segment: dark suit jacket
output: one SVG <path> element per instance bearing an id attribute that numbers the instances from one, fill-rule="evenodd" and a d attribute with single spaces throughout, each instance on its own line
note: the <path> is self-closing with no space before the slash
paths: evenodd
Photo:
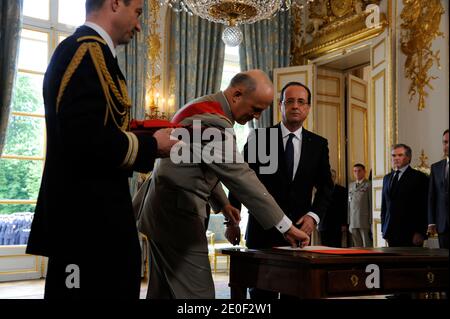
<path id="1" fill-rule="evenodd" d="M 336 184 L 333 189 L 332 194 L 332 198 L 331 203 L 328 209 L 321 219 L 319 226 L 319 231 L 340 231 L 341 226 L 347 225 L 347 213 L 348 197 L 348 193 L 347 188 Z"/>
<path id="2" fill-rule="evenodd" d="M 390 195 L 391 181 L 394 173 L 392 172 L 386 175 L 383 179 L 381 217 L 383 238 L 388 240 L 393 239 L 404 242 L 412 242 L 413 234 L 417 232 L 425 235 L 427 227 L 427 207 L 428 185 L 428 179 L 426 175 L 410 167 L 408 167 L 399 180 L 395 192 Z"/>
<path id="3" fill-rule="evenodd" d="M 447 160 L 445 159 L 431 165 L 431 170 L 430 181 L 429 185 L 428 204 L 428 223 L 436 225 L 438 233 L 443 233 L 449 231 L 449 216 L 448 193 L 448 184 L 447 187 L 447 192 L 445 186 L 445 168 Z"/>
<path id="4" fill-rule="evenodd" d="M 260 174 L 260 167 L 266 166 L 257 158 L 256 163 L 249 162 L 249 142 L 244 146 L 244 157 L 259 178 L 284 212 L 294 223 L 302 216 L 311 211 L 322 218 L 330 203 L 331 197 L 332 184 L 329 161 L 329 155 L 327 140 L 303 128 L 302 133 L 302 143 L 300 159 L 294 180 L 288 177 L 284 156 L 284 150 L 280 123 L 270 128 L 262 128 L 255 131 L 255 136 L 257 140 L 257 154 L 264 141 L 258 140 L 258 131 L 262 131 L 268 136 L 271 129 L 277 133 L 278 147 L 277 153 L 278 167 L 274 174 Z M 265 231 L 258 223 L 250 213 L 249 216 L 246 237 L 246 245 L 250 248 L 269 248 L 275 246 L 286 246 L 287 242 L 279 231 L 274 228 Z M 233 206 L 241 206 L 231 193 L 230 201 Z M 266 138 L 265 148 L 270 151 L 270 138 Z M 312 203 L 313 190 L 314 186 L 317 190 Z"/>
<path id="5" fill-rule="evenodd" d="M 132 210 L 128 179 L 133 170 L 147 171 L 152 169 L 157 149 L 156 140 L 150 136 L 137 136 L 139 143 L 139 149 L 134 166 L 129 169 L 120 168 L 128 152 L 129 142 L 127 136 L 118 125 L 127 124 L 129 111 L 111 94 L 118 109 L 112 112 L 107 111 L 106 100 L 93 60 L 88 49 L 68 82 L 61 99 L 58 110 L 56 109 L 57 99 L 63 76 L 79 48 L 87 42 L 94 46 L 99 45 L 105 61 L 106 67 L 117 87 L 124 78 L 109 48 L 96 32 L 87 26 L 82 26 L 71 36 L 66 39 L 56 48 L 46 72 L 43 87 L 47 135 L 47 147 L 44 171 L 26 253 L 45 256 L 72 257 L 103 253 L 108 249 L 122 252 L 120 259 L 139 262 L 140 250 L 135 219 Z"/>

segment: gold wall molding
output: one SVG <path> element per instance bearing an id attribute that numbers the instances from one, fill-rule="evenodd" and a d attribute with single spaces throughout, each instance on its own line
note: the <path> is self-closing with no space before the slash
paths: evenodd
<path id="1" fill-rule="evenodd" d="M 373 64 L 372 69 L 375 69 L 384 62 L 385 62 L 386 55 L 385 57 L 386 48 L 385 50 L 386 42 L 384 38 L 383 40 L 374 45 L 371 50 L 372 58 L 372 62 Z M 379 48 L 381 48 L 383 53 L 383 57 L 379 61 L 375 61 L 376 57 L 376 50 Z M 380 47 L 381 46 L 383 47 Z"/>
<path id="2" fill-rule="evenodd" d="M 336 97 L 340 98 L 341 86 L 340 81 L 341 83 L 341 79 L 337 77 L 332 76 L 320 75 L 320 73 L 317 77 L 318 83 L 317 93 L 315 94 L 332 97 Z M 323 86 L 319 85 L 321 81 L 326 82 L 330 82 L 331 81 L 336 83 L 335 89 L 336 88 L 335 92 L 323 91 Z"/>
<path id="3" fill-rule="evenodd" d="M 147 99 L 146 104 L 153 108 L 157 107 L 156 95 L 158 90 L 158 86 L 161 80 L 161 75 L 156 68 L 160 68 L 161 64 L 161 36 L 159 30 L 160 9 L 160 5 L 158 0 L 149 0 L 149 8 L 150 12 L 149 23 L 149 34 L 147 40 L 147 57 L 149 61 L 150 66 L 147 72 L 147 86 L 148 86 L 146 95 Z"/>
<path id="4" fill-rule="evenodd" d="M 322 100 L 317 100 L 316 104 L 317 106 L 321 105 L 325 105 L 330 106 L 336 108 L 337 117 L 337 121 L 336 134 L 338 142 L 337 145 L 337 180 L 342 181 L 343 176 L 341 166 L 343 165 L 342 160 L 341 152 L 342 148 L 341 141 L 342 140 L 341 135 L 341 128 L 342 124 L 341 117 L 342 107 L 341 103 Z"/>
<path id="5" fill-rule="evenodd" d="M 382 227 L 381 219 L 379 218 L 374 218 L 372 227 L 373 227 L 372 231 L 373 235 L 373 243 L 374 247 L 381 247 L 377 245 L 380 238 L 378 236 L 378 229 Z"/>
<path id="6" fill-rule="evenodd" d="M 382 99 L 382 118 L 378 119 L 382 121 L 382 128 L 386 128 L 386 116 L 387 118 L 386 109 L 386 70 L 384 69 L 372 77 L 372 119 L 373 138 L 372 147 L 372 154 L 374 154 L 373 173 L 373 179 L 383 178 L 388 169 L 387 166 L 386 155 L 387 148 L 386 144 L 387 138 L 387 132 L 381 131 L 377 131 L 377 112 L 380 112 L 377 108 L 378 102 L 377 98 Z M 384 169 L 380 172 L 378 171 L 379 167 L 377 167 L 377 156 L 383 156 L 383 161 Z M 383 93 L 382 96 L 376 96 L 376 86 L 378 81 L 381 81 Z M 383 145 L 383 151 L 377 152 L 376 145 Z M 378 134 L 382 133 L 383 137 L 382 140 L 378 139 Z"/>
<path id="7" fill-rule="evenodd" d="M 359 96 L 354 95 L 355 91 L 353 90 L 352 89 L 352 94 L 351 98 L 353 98 L 361 102 L 365 103 L 369 102 L 367 100 L 367 87 L 362 84 L 358 82 L 353 79 L 352 78 L 351 83 L 352 85 L 362 87 L 363 96 L 362 100 Z"/>
<path id="8" fill-rule="evenodd" d="M 299 2 L 297 1 L 292 3 L 291 12 L 292 25 L 291 48 L 290 65 L 301 65 L 306 64 L 306 61 L 300 57 L 301 56 L 297 53 L 301 47 L 305 44 L 306 38 L 306 32 L 303 23 L 304 19 L 303 18 L 303 11 L 304 5 L 299 4 Z"/>
<path id="9" fill-rule="evenodd" d="M 382 186 L 375 186 L 377 187 L 373 187 L 373 198 L 372 200 L 374 204 L 374 211 L 381 212 L 381 202 L 382 190 Z M 377 201 L 377 193 L 380 193 L 380 202 Z"/>
<path id="10" fill-rule="evenodd" d="M 368 144 L 368 112 L 367 108 L 351 103 L 351 127 L 352 133 L 355 126 L 354 121 L 355 115 L 354 117 L 355 112 L 361 112 L 363 117 L 363 125 L 364 133 L 363 131 L 364 149 L 364 165 L 368 168 L 370 167 L 369 162 L 368 147 L 366 147 Z M 350 136 L 351 152 L 351 163 L 352 167 L 356 164 L 355 157 L 356 159 L 355 152 L 355 144 L 353 136 Z"/>
<path id="11" fill-rule="evenodd" d="M 430 175 L 431 171 L 430 167 L 427 162 L 428 161 L 428 157 L 425 153 L 424 148 L 423 150 L 422 148 L 421 153 L 418 159 L 419 163 L 418 165 L 414 167 L 415 169 L 420 171 L 428 176 Z"/>
<path id="12" fill-rule="evenodd" d="M 401 50 L 407 57 L 405 63 L 405 76 L 411 80 L 409 89 L 410 101 L 418 94 L 418 110 L 425 109 L 425 98 L 429 95 L 426 89 L 427 87 L 433 90 L 433 86 L 430 83 L 431 80 L 439 78 L 436 76 L 432 76 L 427 73 L 436 62 L 440 70 L 440 64 L 439 49 L 435 53 L 431 48 L 434 39 L 445 35 L 439 31 L 441 18 L 444 11 L 440 0 L 403 0 L 403 9 L 400 15 L 402 21 L 401 26 Z"/>
<path id="13" fill-rule="evenodd" d="M 380 22 L 378 26 L 372 27 L 367 27 L 366 20 L 370 13 L 365 11 L 366 6 L 370 4 L 379 4 L 380 0 L 320 0 L 322 1 L 308 2 L 302 6 L 293 7 L 293 12 L 292 16 L 294 21 L 293 27 L 295 40 L 292 47 L 292 65 L 304 64 L 305 61 L 319 57 L 325 53 L 329 53 L 355 43 L 370 39 L 379 35 L 383 32 L 388 23 L 384 13 L 380 13 Z M 305 17 L 297 11 L 307 10 L 307 16 Z M 307 36 L 309 36 L 310 41 L 306 41 Z"/>

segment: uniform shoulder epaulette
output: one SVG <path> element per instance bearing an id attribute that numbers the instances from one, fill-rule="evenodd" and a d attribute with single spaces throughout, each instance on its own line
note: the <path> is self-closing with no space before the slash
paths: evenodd
<path id="1" fill-rule="evenodd" d="M 110 113 L 113 120 L 118 127 L 125 130 L 128 125 L 128 120 L 125 120 L 123 124 L 119 125 L 112 113 L 116 113 L 120 116 L 129 116 L 129 110 L 131 105 L 126 88 L 126 83 L 119 79 L 118 81 L 120 85 L 118 89 L 107 67 L 104 55 L 100 43 L 105 44 L 107 43 L 101 38 L 97 36 L 83 36 L 76 39 L 80 44 L 64 73 L 61 82 L 57 97 L 56 106 L 56 112 L 58 112 L 59 108 L 64 92 L 74 73 L 87 53 L 89 54 L 96 70 L 102 89 L 106 98 L 108 107 L 105 113 L 104 124 L 105 126 L 108 118 L 108 113 Z M 120 110 L 112 98 L 113 95 L 125 110 Z"/>
<path id="2" fill-rule="evenodd" d="M 95 36 L 91 35 L 89 36 L 84 36 L 77 38 L 77 42 L 82 42 L 90 40 L 91 41 L 93 40 L 101 43 L 105 45 L 106 45 L 106 41 L 100 37 L 99 36 Z"/>

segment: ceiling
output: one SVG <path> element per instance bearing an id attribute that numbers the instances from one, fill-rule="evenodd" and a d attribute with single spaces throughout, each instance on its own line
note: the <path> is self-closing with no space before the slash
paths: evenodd
<path id="1" fill-rule="evenodd" d="M 352 53 L 346 55 L 336 60 L 329 63 L 322 65 L 327 67 L 339 70 L 347 70 L 353 68 L 357 66 L 363 66 L 366 64 L 370 63 L 370 48 L 365 48 L 365 49 Z"/>

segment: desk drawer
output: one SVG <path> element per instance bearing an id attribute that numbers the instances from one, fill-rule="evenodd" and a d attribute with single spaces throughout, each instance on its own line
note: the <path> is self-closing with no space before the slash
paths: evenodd
<path id="1" fill-rule="evenodd" d="M 448 288 L 448 280 L 449 268 L 407 268 L 405 269 L 386 269 L 382 271 L 382 276 L 381 280 L 383 288 L 389 290 L 422 288 Z"/>
<path id="2" fill-rule="evenodd" d="M 353 292 L 360 292 L 370 290 L 365 286 L 365 281 L 368 274 L 362 270 L 356 269 L 354 270 L 338 270 L 328 271 L 327 291 L 332 294 L 336 293 Z"/>
<path id="3" fill-rule="evenodd" d="M 327 272 L 327 291 L 332 294 L 336 293 L 338 294 L 347 292 L 349 293 L 364 292 L 373 292 L 379 290 L 387 291 L 420 289 L 429 289 L 448 288 L 448 280 L 449 268 L 401 268 L 399 269 L 380 269 L 380 288 L 375 288 L 369 289 L 366 285 L 366 278 L 371 274 L 359 269 L 349 270 L 333 270 Z"/>

